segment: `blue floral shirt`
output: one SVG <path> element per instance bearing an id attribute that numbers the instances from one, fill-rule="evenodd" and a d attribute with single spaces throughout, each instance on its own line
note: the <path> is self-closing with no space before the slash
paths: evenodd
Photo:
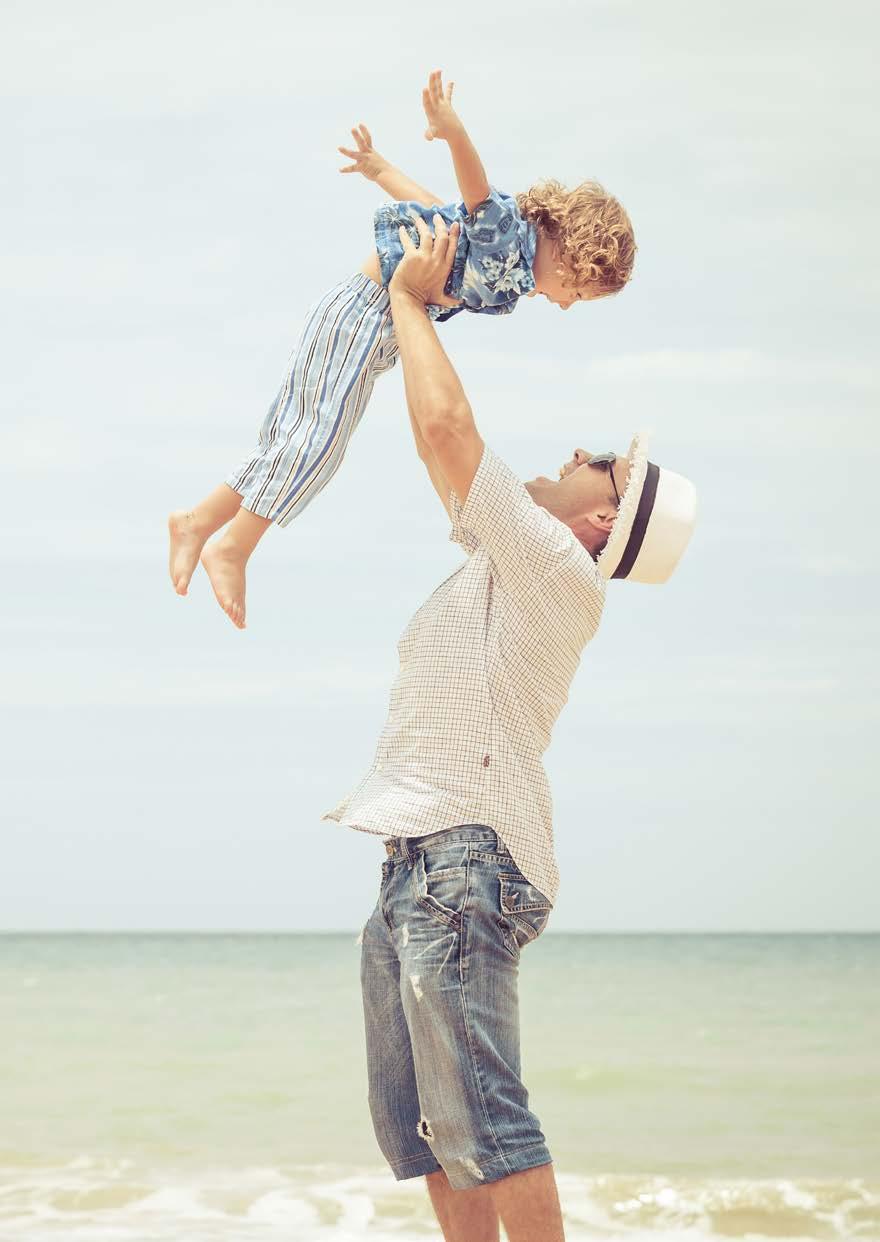
<path id="1" fill-rule="evenodd" d="M 461 229 L 453 266 L 445 287 L 448 296 L 462 298 L 462 305 L 453 308 L 428 305 L 428 313 L 433 320 L 444 321 L 463 310 L 494 315 L 510 314 L 520 297 L 536 288 L 532 268 L 536 246 L 536 229 L 520 215 L 514 198 L 491 187 L 489 197 L 469 215 L 463 202 L 428 208 L 414 202 L 394 202 L 379 208 L 374 217 L 375 237 L 383 284 L 387 286 L 404 253 L 397 230 L 403 225 L 414 242 L 418 243 L 418 234 L 412 215 L 420 216 L 432 230 L 433 214 L 440 214 L 448 226 L 459 220 Z"/>

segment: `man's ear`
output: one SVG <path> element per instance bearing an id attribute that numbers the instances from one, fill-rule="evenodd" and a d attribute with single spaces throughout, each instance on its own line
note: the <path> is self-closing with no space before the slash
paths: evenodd
<path id="1" fill-rule="evenodd" d="M 610 534 L 612 528 L 617 515 L 616 511 L 608 513 L 604 509 L 587 515 L 590 523 L 606 535 Z"/>

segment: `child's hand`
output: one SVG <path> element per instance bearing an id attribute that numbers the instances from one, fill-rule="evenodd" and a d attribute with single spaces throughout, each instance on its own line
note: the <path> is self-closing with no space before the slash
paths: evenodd
<path id="1" fill-rule="evenodd" d="M 339 146 L 338 151 L 355 162 L 349 166 L 340 168 L 340 173 L 348 173 L 359 172 L 368 180 L 375 181 L 381 173 L 389 167 L 388 161 L 373 149 L 371 136 L 366 126 L 362 124 L 351 130 L 357 146 L 357 151 Z"/>
<path id="2" fill-rule="evenodd" d="M 428 86 L 423 92 L 423 104 L 428 122 L 428 127 L 425 132 L 425 138 L 429 141 L 436 139 L 447 139 L 461 129 L 461 122 L 452 106 L 452 98 L 454 83 L 450 82 L 444 91 L 441 71 L 435 71 L 430 74 Z"/>

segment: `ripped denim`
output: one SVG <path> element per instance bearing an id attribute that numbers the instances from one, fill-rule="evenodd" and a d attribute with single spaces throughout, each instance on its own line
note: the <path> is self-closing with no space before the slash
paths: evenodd
<path id="1" fill-rule="evenodd" d="M 398 1181 L 444 1169 L 454 1189 L 472 1188 L 552 1160 L 521 1079 L 517 982 L 520 953 L 545 930 L 551 904 L 519 871 L 497 833 L 481 825 L 466 825 L 421 837 L 388 839 L 378 902 L 362 933 L 361 979 L 365 1019 L 370 1109 L 378 1143 Z"/>

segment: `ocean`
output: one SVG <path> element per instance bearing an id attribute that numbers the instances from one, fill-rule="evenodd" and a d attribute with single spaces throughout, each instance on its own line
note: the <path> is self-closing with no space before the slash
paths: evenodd
<path id="1" fill-rule="evenodd" d="M 367 1107 L 356 934 L 0 934 L 0 1238 L 5 1242 L 345 1242 L 440 1238 L 421 1179 L 396 1184 L 376 1148 Z M 522 955 L 521 992 L 524 1077 L 553 1153 L 569 1242 L 605 1239 L 657 1242 L 742 1238 L 880 1240 L 880 935 L 591 935 L 548 932 Z"/>

